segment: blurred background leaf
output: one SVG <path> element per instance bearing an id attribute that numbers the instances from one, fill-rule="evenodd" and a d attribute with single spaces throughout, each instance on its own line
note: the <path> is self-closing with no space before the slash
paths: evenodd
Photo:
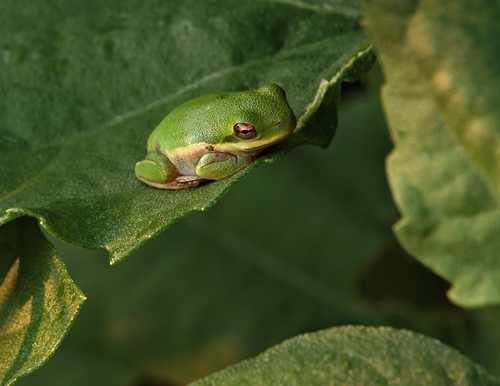
<path id="1" fill-rule="evenodd" d="M 500 55 L 500 8 L 497 0 L 483 0 L 473 3 L 450 0 L 404 1 L 368 0 L 366 4 L 367 16 L 365 24 L 376 46 L 387 83 L 383 90 L 383 100 L 395 149 L 388 159 L 388 174 L 394 195 L 403 216 L 395 228 L 398 238 L 407 250 L 453 284 L 449 292 L 450 298 L 458 304 L 469 308 L 500 303 L 500 239 L 498 235 L 500 227 L 500 160 L 498 156 L 500 149 Z"/>
<path id="2" fill-rule="evenodd" d="M 500 380 L 494 378 L 462 355 L 437 341 L 408 331 L 400 331 L 385 327 L 375 328 L 348 326 L 302 335 L 286 341 L 254 358 L 197 382 L 192 385 L 260 385 L 264 384 L 283 385 L 315 385 L 338 384 L 349 386 L 376 384 L 397 385 L 459 385 L 500 385 Z"/>

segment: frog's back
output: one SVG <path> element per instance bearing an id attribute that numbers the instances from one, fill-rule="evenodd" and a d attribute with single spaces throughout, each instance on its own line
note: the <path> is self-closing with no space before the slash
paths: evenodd
<path id="1" fill-rule="evenodd" d="M 158 148 L 167 153 L 193 145 L 203 143 L 214 144 L 220 142 L 225 136 L 230 134 L 230 132 L 226 133 L 230 116 L 234 114 L 234 109 L 228 109 L 228 106 L 232 105 L 236 102 L 234 96 L 240 92 L 233 92 L 231 93 L 225 93 L 211 94 L 198 97 L 188 101 L 171 111 L 151 134 L 148 141 L 148 147 L 152 150 Z"/>
<path id="2" fill-rule="evenodd" d="M 148 141 L 148 151 L 160 151 L 169 156 L 172 152 L 180 153 L 186 151 L 189 147 L 189 152 L 197 151 L 202 147 L 207 149 L 226 142 L 230 152 L 237 150 L 247 155 L 286 137 L 295 129 L 296 119 L 286 100 L 286 95 L 283 89 L 275 84 L 268 84 L 257 89 L 244 91 L 220 93 L 202 96 L 188 101 L 171 111 L 152 133 Z M 241 138 L 233 131 L 238 123 L 248 123 L 255 127 L 256 135 L 250 138 Z"/>

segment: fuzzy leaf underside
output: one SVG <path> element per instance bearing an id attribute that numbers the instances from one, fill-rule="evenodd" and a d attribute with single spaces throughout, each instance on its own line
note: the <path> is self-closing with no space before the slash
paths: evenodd
<path id="1" fill-rule="evenodd" d="M 379 328 L 347 326 L 335 328 L 292 338 L 268 350 L 254 358 L 243 362 L 192 384 L 194 386 L 217 385 L 217 386 L 274 384 L 287 385 L 343 385 L 350 386 L 378 384 L 391 385 L 415 385 L 419 384 L 434 385 L 498 385 L 500 382 L 456 351 L 437 341 L 412 332 L 384 327 Z"/>

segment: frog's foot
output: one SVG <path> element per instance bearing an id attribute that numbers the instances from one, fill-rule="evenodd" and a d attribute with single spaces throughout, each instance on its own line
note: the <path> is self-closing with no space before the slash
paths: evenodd
<path id="1" fill-rule="evenodd" d="M 197 164 L 196 172 L 199 176 L 206 179 L 217 180 L 224 178 L 235 173 L 239 170 L 246 166 L 254 160 L 254 157 L 250 156 L 242 156 L 219 152 L 205 154 Z"/>
<path id="2" fill-rule="evenodd" d="M 172 189 L 169 185 L 175 181 L 179 176 L 178 171 L 166 155 L 156 151 L 148 153 L 145 159 L 137 163 L 135 167 L 135 173 L 137 178 L 143 182 L 151 186 L 162 189 Z"/>
<path id="3" fill-rule="evenodd" d="M 167 184 L 162 188 L 169 189 L 173 189 L 177 190 L 187 188 L 194 187 L 198 186 L 200 182 L 206 180 L 197 176 L 179 176 L 173 181 Z"/>

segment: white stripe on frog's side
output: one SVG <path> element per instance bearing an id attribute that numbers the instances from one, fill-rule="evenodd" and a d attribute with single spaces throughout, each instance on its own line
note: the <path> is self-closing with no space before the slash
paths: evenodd
<path id="1" fill-rule="evenodd" d="M 258 143 L 258 142 L 249 143 L 248 149 L 245 148 L 246 143 L 242 142 L 233 143 L 213 144 L 206 143 L 204 142 L 189 146 L 169 152 L 165 152 L 166 157 L 167 156 L 177 169 L 180 175 L 187 176 L 196 176 L 196 167 L 201 157 L 206 154 L 211 153 L 225 153 L 233 155 L 248 156 L 255 156 L 263 150 L 274 143 L 279 142 L 280 138 L 271 141 Z"/>

